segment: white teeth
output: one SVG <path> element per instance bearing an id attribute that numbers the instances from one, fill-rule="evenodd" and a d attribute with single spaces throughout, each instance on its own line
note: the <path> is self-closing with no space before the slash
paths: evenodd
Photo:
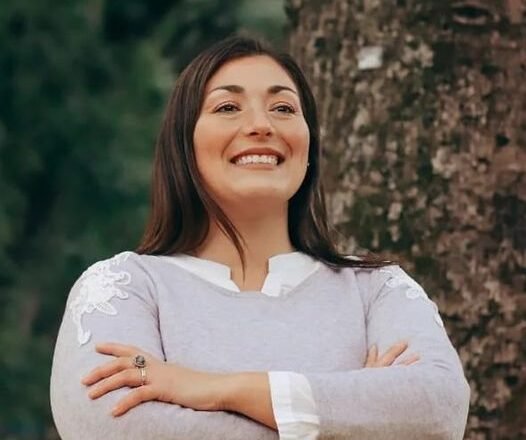
<path id="1" fill-rule="evenodd" d="M 235 165 L 243 165 L 253 163 L 267 163 L 275 165 L 279 164 L 278 163 L 278 157 L 273 155 L 247 155 L 239 158 L 235 161 Z"/>

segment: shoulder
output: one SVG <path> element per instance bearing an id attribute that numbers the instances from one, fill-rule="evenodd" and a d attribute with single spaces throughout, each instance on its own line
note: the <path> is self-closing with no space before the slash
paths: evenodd
<path id="1" fill-rule="evenodd" d="M 67 311 L 77 328 L 78 340 L 81 346 L 89 340 L 91 332 L 83 328 L 83 316 L 90 313 L 116 316 L 126 303 L 139 303 L 151 311 L 155 310 L 155 293 L 141 256 L 131 251 L 125 251 L 95 262 L 82 272 L 70 290 L 67 303 Z"/>
<path id="2" fill-rule="evenodd" d="M 85 282 L 89 280 L 97 279 L 101 281 L 107 281 L 112 283 L 117 282 L 124 284 L 141 279 L 147 278 L 151 276 L 151 271 L 148 259 L 149 255 L 144 255 L 138 254 L 132 251 L 122 251 L 110 257 L 96 261 L 86 268 L 78 278 L 76 282 Z"/>
<path id="3" fill-rule="evenodd" d="M 146 267 L 142 256 L 132 251 L 123 251 L 108 258 L 97 261 L 86 268 L 75 281 L 70 293 L 70 299 L 75 303 L 96 303 L 106 302 L 114 297 L 127 298 L 130 290 L 148 292 L 151 284 L 149 272 Z"/>
<path id="4" fill-rule="evenodd" d="M 418 282 L 397 264 L 390 264 L 380 267 L 367 268 L 363 267 L 351 267 L 343 269 L 350 272 L 355 278 L 359 289 L 364 296 L 369 297 L 377 297 L 380 293 L 384 293 L 392 289 L 402 289 L 407 290 L 414 296 L 423 294 L 423 289 Z M 351 260 L 361 261 L 360 257 L 352 256 L 345 256 Z"/>
<path id="5" fill-rule="evenodd" d="M 393 264 L 382 267 L 371 269 L 366 269 L 358 268 L 355 273 L 359 288 L 364 299 L 368 304 L 381 303 L 385 300 L 393 301 L 421 299 L 431 301 L 424 289 L 417 281 L 398 265 Z"/>
<path id="6" fill-rule="evenodd" d="M 114 269 L 121 267 L 133 267 L 139 260 L 140 256 L 132 251 L 123 251 L 110 257 L 103 259 L 97 261 L 88 266 L 81 275 L 81 278 L 84 277 L 90 276 L 94 274 L 105 273 Z"/>
<path id="7" fill-rule="evenodd" d="M 406 310 L 409 305 L 416 307 L 420 307 L 424 305 L 430 306 L 434 312 L 434 320 L 440 327 L 444 328 L 444 322 L 440 316 L 437 304 L 430 298 L 422 286 L 411 276 L 397 264 L 392 264 L 377 268 L 363 268 L 359 267 L 347 268 L 345 270 L 352 272 L 352 276 L 356 281 L 358 291 L 366 308 L 368 316 L 372 309 L 377 310 L 379 308 L 386 307 L 391 310 L 395 308 L 401 312 Z"/>

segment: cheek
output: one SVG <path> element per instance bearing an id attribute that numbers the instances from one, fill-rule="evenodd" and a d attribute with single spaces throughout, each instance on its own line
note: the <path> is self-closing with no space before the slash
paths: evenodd
<path id="1" fill-rule="evenodd" d="M 194 148 L 194 152 L 199 172 L 203 175 L 210 166 L 213 165 L 213 158 L 221 158 L 220 139 L 220 131 L 217 130 L 210 121 L 205 118 L 200 118 L 197 122 L 194 131 L 193 142 Z"/>
<path id="2" fill-rule="evenodd" d="M 231 133 L 223 127 L 219 126 L 217 122 L 212 119 L 205 116 L 198 119 L 194 131 L 193 141 L 194 147 L 194 151 L 197 167 L 203 181 L 209 191 L 214 192 L 216 188 L 223 186 L 222 179 L 224 173 L 225 161 L 225 150 L 228 146 L 232 137 Z"/>
<path id="3" fill-rule="evenodd" d="M 235 134 L 235 127 L 231 126 L 232 124 L 221 123 L 217 118 L 213 118 L 205 116 L 200 117 L 197 121 L 195 126 L 193 140 L 196 159 L 201 158 L 204 160 L 217 159 L 222 160 L 225 154 L 225 151 Z"/>
<path id="4" fill-rule="evenodd" d="M 308 157 L 308 152 L 310 137 L 308 127 L 304 119 L 303 122 L 298 123 L 295 127 L 290 127 L 286 134 L 286 141 L 292 150 L 292 153 L 299 156 L 303 156 Z"/>
<path id="5" fill-rule="evenodd" d="M 211 145 L 211 132 L 214 128 L 210 126 L 210 123 L 205 119 L 201 118 L 197 121 L 194 131 L 193 142 L 196 159 L 199 163 L 202 157 L 207 155 Z"/>
<path id="6" fill-rule="evenodd" d="M 206 119 L 200 118 L 197 122 L 194 131 L 193 141 L 194 151 L 197 167 L 204 184 L 208 187 L 213 184 L 213 172 L 210 176 L 210 165 L 213 154 L 214 145 L 211 138 L 211 132 L 213 129 L 210 124 Z"/>

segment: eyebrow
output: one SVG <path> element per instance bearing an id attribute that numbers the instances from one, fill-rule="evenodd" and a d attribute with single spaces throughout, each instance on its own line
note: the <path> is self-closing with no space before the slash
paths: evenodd
<path id="1" fill-rule="evenodd" d="M 225 86 L 220 86 L 213 89 L 207 94 L 209 94 L 217 90 L 225 90 L 232 93 L 241 94 L 246 90 L 244 88 L 238 85 L 223 85 Z M 268 93 L 273 95 L 278 93 L 282 91 L 289 91 L 297 95 L 297 92 L 291 88 L 287 86 L 281 85 L 272 85 L 267 90 Z"/>

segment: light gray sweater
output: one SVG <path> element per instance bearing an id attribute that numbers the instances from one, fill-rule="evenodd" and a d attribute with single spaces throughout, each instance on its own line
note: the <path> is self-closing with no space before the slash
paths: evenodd
<path id="1" fill-rule="evenodd" d="M 310 383 L 320 419 L 320 439 L 404 439 L 462 439 L 468 414 L 470 392 L 460 361 L 444 329 L 436 307 L 419 285 L 397 266 L 371 270 L 347 268 L 335 273 L 324 265 L 284 296 L 273 297 L 254 292 L 234 292 L 215 285 L 158 257 L 125 252 L 111 259 L 98 262 L 83 273 L 71 289 L 56 345 L 51 380 L 51 404 L 56 425 L 63 440 L 102 439 L 243 440 L 278 439 L 278 433 L 242 415 L 228 412 L 206 412 L 159 402 L 146 402 L 118 419 L 109 415 L 113 404 L 130 390 L 120 389 L 94 401 L 90 400 L 79 378 L 108 358 L 95 352 L 94 343 L 110 341 L 135 345 L 158 357 L 187 367 L 210 372 L 271 371 L 292 371 L 304 374 Z M 400 339 L 408 340 L 411 353 L 418 353 L 422 360 L 410 366 L 396 365 L 384 368 L 363 368 L 368 348 L 376 343 L 381 354 Z"/>

